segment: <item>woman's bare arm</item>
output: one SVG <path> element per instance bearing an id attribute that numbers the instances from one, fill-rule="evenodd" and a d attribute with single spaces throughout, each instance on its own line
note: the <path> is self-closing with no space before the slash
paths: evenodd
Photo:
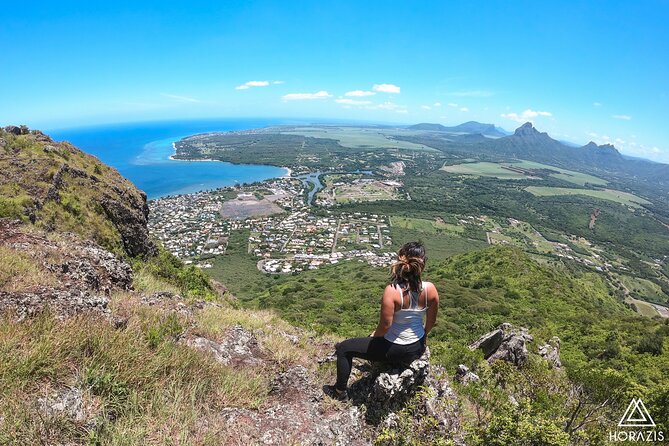
<path id="1" fill-rule="evenodd" d="M 427 293 L 427 302 L 428 308 L 426 318 L 425 327 L 425 333 L 427 337 L 427 335 L 433 327 L 435 325 L 438 311 L 439 300 L 439 296 L 435 286 L 433 284 L 429 284 L 426 291 Z"/>
<path id="2" fill-rule="evenodd" d="M 381 300 L 381 304 L 380 319 L 376 329 L 372 334 L 372 336 L 383 336 L 391 326 L 395 309 L 395 297 L 398 295 L 398 291 L 393 287 L 389 285 L 385 290 Z"/>

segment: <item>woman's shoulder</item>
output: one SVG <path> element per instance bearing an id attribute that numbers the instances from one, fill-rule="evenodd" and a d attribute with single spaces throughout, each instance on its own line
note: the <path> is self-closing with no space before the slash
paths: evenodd
<path id="1" fill-rule="evenodd" d="M 436 288 L 436 287 L 432 282 L 428 281 L 423 281 L 422 283 L 423 287 L 426 291 L 429 294 L 433 294 L 437 291 Z"/>

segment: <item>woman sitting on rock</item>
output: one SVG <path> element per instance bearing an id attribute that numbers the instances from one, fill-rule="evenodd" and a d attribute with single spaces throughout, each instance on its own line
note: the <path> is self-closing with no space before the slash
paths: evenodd
<path id="1" fill-rule="evenodd" d="M 436 321 L 439 299 L 437 290 L 431 282 L 422 281 L 421 277 L 426 263 L 425 249 L 421 242 L 411 242 L 404 245 L 398 252 L 398 258 L 391 268 L 391 282 L 385 289 L 381 302 L 380 320 L 377 327 L 370 337 L 348 339 L 336 345 L 337 365 L 337 383 L 333 386 L 327 385 L 324 389 L 327 394 L 339 399 L 344 399 L 354 357 L 375 361 L 408 364 L 422 355 L 425 349 L 427 336 Z"/>

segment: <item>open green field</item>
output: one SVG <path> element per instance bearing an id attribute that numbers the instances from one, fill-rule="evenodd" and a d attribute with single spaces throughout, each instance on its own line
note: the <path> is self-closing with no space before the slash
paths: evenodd
<path id="1" fill-rule="evenodd" d="M 460 233 L 464 233 L 464 227 L 458 225 L 447 223 L 442 221 L 395 216 L 390 217 L 391 226 L 395 227 L 399 227 L 407 229 L 411 229 L 423 232 L 431 233 L 435 233 L 443 231 L 445 232 Z"/>
<path id="2" fill-rule="evenodd" d="M 553 253 L 554 249 L 553 245 L 543 237 L 543 235 L 534 229 L 529 223 L 518 221 L 517 223 L 503 228 L 498 226 L 497 232 L 488 232 L 488 236 L 492 244 L 507 244 L 520 247 L 524 249 L 529 248 L 545 254 Z"/>
<path id="3" fill-rule="evenodd" d="M 668 297 L 663 293 L 661 288 L 656 284 L 646 279 L 628 276 L 626 275 L 620 275 L 619 277 L 625 286 L 633 296 L 651 302 L 666 304 Z"/>
<path id="4" fill-rule="evenodd" d="M 441 169 L 450 173 L 478 176 L 493 177 L 500 179 L 535 179 L 536 177 L 507 169 L 503 166 L 508 166 L 529 169 L 549 169 L 560 173 L 549 174 L 549 176 L 579 185 L 591 184 L 598 185 L 606 185 L 607 181 L 591 175 L 530 161 L 521 160 L 513 163 L 499 163 L 485 162 L 467 163 L 445 166 Z"/>
<path id="5" fill-rule="evenodd" d="M 231 231 L 227 250 L 224 254 L 216 257 L 210 261 L 213 267 L 204 271 L 214 279 L 225 284 L 234 296 L 243 299 L 250 299 L 258 293 L 264 290 L 274 279 L 258 270 L 257 265 L 258 259 L 248 253 L 248 238 L 250 234 L 248 230 L 240 230 L 238 231 Z"/>
<path id="6" fill-rule="evenodd" d="M 594 190 L 536 186 L 529 186 L 524 189 L 536 196 L 549 196 L 572 195 L 583 195 L 616 202 L 625 205 L 638 208 L 640 204 L 651 204 L 650 202 L 633 194 L 625 192 L 610 189 Z"/>
<path id="7" fill-rule="evenodd" d="M 395 200 L 399 198 L 394 189 L 377 182 L 378 183 L 360 184 L 349 184 L 335 188 L 335 195 L 334 200 L 336 203 L 343 204 L 353 202 L 366 202 L 384 200 Z"/>
<path id="8" fill-rule="evenodd" d="M 635 305 L 641 315 L 648 317 L 653 317 L 659 315 L 658 311 L 650 304 L 644 301 L 632 298 L 627 298 L 627 302 Z"/>
<path id="9" fill-rule="evenodd" d="M 398 226 L 391 226 L 391 233 L 394 250 L 399 250 L 403 244 L 412 241 L 422 241 L 425 246 L 428 258 L 435 260 L 441 260 L 446 259 L 455 255 L 472 251 L 482 249 L 488 246 L 485 241 L 475 240 L 448 233 L 437 233 L 415 229 L 409 229 Z"/>
<path id="10" fill-rule="evenodd" d="M 451 173 L 466 175 L 492 177 L 500 179 L 509 179 L 514 180 L 531 178 L 520 173 L 511 171 L 503 168 L 501 164 L 489 162 L 478 162 L 476 163 L 467 163 L 445 166 L 440 169 L 442 170 Z"/>
<path id="11" fill-rule="evenodd" d="M 397 188 L 380 181 L 372 181 L 366 180 L 363 182 L 357 181 L 363 176 L 358 174 L 333 174 L 324 176 L 323 180 L 326 187 L 318 193 L 318 198 L 332 204 L 343 204 L 359 202 L 370 202 L 384 200 L 396 200 L 400 199 Z"/>
<path id="12" fill-rule="evenodd" d="M 393 148 L 413 150 L 436 151 L 436 149 L 420 144 L 405 141 L 395 140 L 390 137 L 389 132 L 384 132 L 379 129 L 373 128 L 355 127 L 315 126 L 313 127 L 301 127 L 293 128 L 288 131 L 280 131 L 284 134 L 297 135 L 319 138 L 325 138 L 337 140 L 341 146 L 352 148 Z"/>
<path id="13" fill-rule="evenodd" d="M 558 170 L 560 173 L 549 175 L 552 177 L 558 178 L 575 184 L 583 186 L 587 183 L 595 185 L 605 185 L 609 183 L 606 180 L 587 174 L 569 170 L 535 162 L 524 160 L 520 160 L 519 162 L 510 164 L 511 165 L 524 168 L 545 169 Z"/>

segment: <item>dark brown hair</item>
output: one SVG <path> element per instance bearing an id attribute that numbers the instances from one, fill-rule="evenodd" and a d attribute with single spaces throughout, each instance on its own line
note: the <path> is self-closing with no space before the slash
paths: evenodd
<path id="1" fill-rule="evenodd" d="M 424 246 L 420 241 L 406 243 L 398 252 L 398 259 L 391 267 L 391 282 L 404 287 L 408 286 L 410 290 L 417 292 L 421 290 L 421 276 L 425 266 L 427 259 Z"/>

